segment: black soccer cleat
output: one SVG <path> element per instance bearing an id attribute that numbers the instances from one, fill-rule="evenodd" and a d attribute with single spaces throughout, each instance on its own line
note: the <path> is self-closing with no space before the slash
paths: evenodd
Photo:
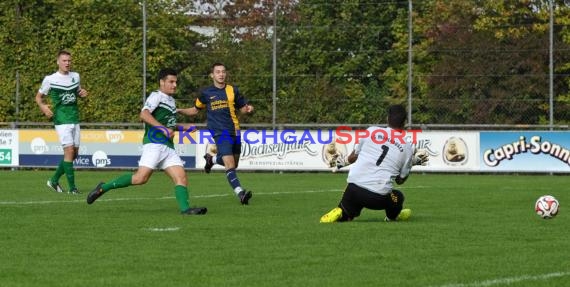
<path id="1" fill-rule="evenodd" d="M 186 210 L 181 212 L 182 215 L 203 215 L 207 213 L 207 208 L 205 207 L 195 207 L 193 208 L 189 208 Z"/>
<path id="2" fill-rule="evenodd" d="M 213 156 L 208 153 L 207 152 L 204 156 L 205 161 L 206 159 L 206 165 L 205 163 L 204 169 L 206 173 L 210 173 L 212 168 L 214 164 L 213 161 Z"/>
<path id="3" fill-rule="evenodd" d="M 242 190 L 242 191 L 238 193 L 238 197 L 242 205 L 248 205 L 249 200 L 251 199 L 252 195 L 251 191 Z"/>
<path id="4" fill-rule="evenodd" d="M 63 188 L 58 184 L 60 183 L 52 183 L 50 179 L 48 179 L 47 184 L 47 185 L 51 190 L 59 193 L 63 193 Z"/>
<path id="5" fill-rule="evenodd" d="M 90 204 L 91 204 L 97 199 L 105 193 L 102 189 L 103 182 L 101 182 L 88 194 L 87 199 L 87 203 Z"/>
<path id="6" fill-rule="evenodd" d="M 81 194 L 77 188 L 74 188 L 70 190 L 69 191 L 68 193 L 70 194 L 77 195 Z"/>

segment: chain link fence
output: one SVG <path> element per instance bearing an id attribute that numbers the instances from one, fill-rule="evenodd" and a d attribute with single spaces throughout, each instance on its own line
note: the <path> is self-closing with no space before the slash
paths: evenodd
<path id="1" fill-rule="evenodd" d="M 248 27 L 217 21 L 215 27 L 197 26 L 192 29 L 210 38 L 199 56 L 210 62 L 218 58 L 227 63 L 230 70 L 230 82 L 235 82 L 257 108 L 253 117 L 243 119 L 244 126 L 267 127 L 333 127 L 342 124 L 361 126 L 386 122 L 385 106 L 399 102 L 410 108 L 409 124 L 414 127 L 440 129 L 567 129 L 570 121 L 570 46 L 562 33 L 569 28 L 560 21 L 550 24 L 542 19 L 534 19 L 478 29 L 461 21 L 433 23 L 426 28 L 424 15 L 427 4 L 409 1 L 386 1 L 382 2 L 362 2 L 356 9 L 362 13 L 367 9 L 382 9 L 390 4 L 402 11 L 409 5 L 408 15 L 394 17 L 392 22 L 333 21 L 328 25 L 318 22 L 304 21 L 292 22 L 283 14 L 275 18 L 267 16 L 265 26 L 256 26 L 267 35 L 246 43 L 247 37 L 224 42 L 215 37 L 235 37 L 237 31 L 248 31 Z M 15 121 L 3 122 L 3 126 L 20 127 L 39 127 L 38 123 L 29 120 L 19 106 L 33 104 L 34 87 L 21 90 L 18 80 L 31 77 L 20 73 L 17 77 L 12 96 L 5 104 Z M 297 1 L 303 9 L 318 7 L 313 11 L 334 12 L 333 2 Z M 191 106 L 199 89 L 188 89 L 178 100 L 179 106 Z M 528 32 L 517 38 L 493 36 L 510 31 L 517 31 L 539 25 L 545 29 Z M 139 127 L 140 123 L 84 123 L 85 127 Z M 207 72 L 195 73 L 201 69 L 193 69 L 193 77 L 203 86 L 211 83 Z M 191 17 L 206 17 L 197 11 Z M 205 119 L 203 114 L 197 121 L 200 126 Z M 399 34 L 394 33 L 393 26 L 399 26 Z M 148 79 L 155 77 L 145 70 Z M 326 38 L 327 33 L 337 38 Z"/>

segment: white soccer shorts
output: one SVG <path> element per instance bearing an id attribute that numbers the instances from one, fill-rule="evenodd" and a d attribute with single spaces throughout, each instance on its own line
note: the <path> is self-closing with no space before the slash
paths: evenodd
<path id="1" fill-rule="evenodd" d="M 158 168 L 163 170 L 169 167 L 174 166 L 183 166 L 183 162 L 179 155 L 176 152 L 176 151 L 163 144 L 149 143 L 143 145 L 142 154 L 138 165 L 154 169 Z"/>
<path id="2" fill-rule="evenodd" d="M 79 124 L 62 124 L 60 125 L 55 125 L 55 129 L 58 135 L 61 144 L 64 148 L 69 146 L 80 147 L 80 128 Z"/>

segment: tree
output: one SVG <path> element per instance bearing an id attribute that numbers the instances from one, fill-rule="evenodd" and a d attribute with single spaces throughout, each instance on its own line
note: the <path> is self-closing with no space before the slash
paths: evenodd
<path id="1" fill-rule="evenodd" d="M 352 0 L 328 2 L 318 1 L 302 1 L 296 6 L 297 16 L 292 23 L 280 26 L 280 77 L 283 89 L 280 95 L 280 110 L 279 118 L 293 122 L 298 112 L 311 106 L 318 109 L 296 118 L 302 122 L 331 122 L 370 123 L 383 122 L 385 118 L 383 112 L 387 103 L 404 102 L 406 94 L 405 82 L 400 81 L 399 76 L 406 71 L 406 52 L 398 44 L 401 37 L 401 28 L 405 26 L 406 5 L 398 1 L 373 2 Z"/>
<path id="2" fill-rule="evenodd" d="M 433 1 L 433 12 L 424 14 L 422 21 L 430 23 L 427 33 L 430 45 L 428 49 L 436 60 L 432 66 L 431 76 L 426 78 L 429 87 L 427 96 L 426 109 L 439 112 L 428 117 L 428 122 L 439 123 L 504 124 L 546 124 L 545 119 L 548 112 L 548 45 L 547 14 L 544 10 L 544 1 L 481 1 L 477 2 L 461 1 L 454 2 L 442 1 Z M 563 36 L 556 32 L 557 45 L 568 46 L 561 41 Z M 558 91 L 568 89 L 558 85 Z M 560 56 L 559 60 L 569 61 Z"/>
<path id="3" fill-rule="evenodd" d="M 0 111 L 0 121 L 46 121 L 38 109 L 33 98 L 44 76 L 55 71 L 55 56 L 60 49 L 68 49 L 73 53 L 74 67 L 81 73 L 83 86 L 89 89 L 91 96 L 79 103 L 84 122 L 138 122 L 138 111 L 142 103 L 142 4 L 132 1 L 57 1 L 53 0 L 35 1 L 5 0 L 0 3 L 0 45 L 0 71 L 3 79 L 11 79 L 0 83 L 0 105 L 15 107 L 14 99 L 15 75 L 17 71 L 20 76 L 20 114 L 17 119 L 12 109 Z M 157 82 L 155 75 L 159 68 L 169 66 L 183 71 L 182 78 L 192 73 L 193 64 L 200 48 L 197 44 L 201 41 L 201 37 L 187 28 L 192 20 L 184 14 L 192 1 L 173 1 L 147 0 L 148 20 L 148 69 L 149 89 L 156 88 Z"/>

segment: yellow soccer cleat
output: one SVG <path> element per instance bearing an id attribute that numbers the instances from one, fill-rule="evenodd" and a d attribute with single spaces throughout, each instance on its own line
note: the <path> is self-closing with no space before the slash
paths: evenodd
<path id="1" fill-rule="evenodd" d="M 411 217 L 412 213 L 411 209 L 402 209 L 400 213 L 394 221 L 406 221 Z M 393 221 L 386 217 L 385 217 L 384 221 L 388 222 Z"/>
<path id="2" fill-rule="evenodd" d="M 402 209 L 399 215 L 398 215 L 396 220 L 399 221 L 405 221 L 409 219 L 411 217 L 412 213 L 411 209 Z"/>
<path id="3" fill-rule="evenodd" d="M 320 222 L 321 223 L 333 223 L 338 221 L 342 216 L 342 209 L 338 207 L 336 207 L 326 214 L 321 217 Z"/>

